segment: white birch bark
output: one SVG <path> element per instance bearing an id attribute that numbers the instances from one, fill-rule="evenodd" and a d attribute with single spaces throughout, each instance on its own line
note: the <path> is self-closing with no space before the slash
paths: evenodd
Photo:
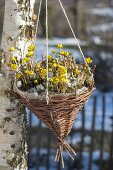
<path id="1" fill-rule="evenodd" d="M 23 27 L 27 24 L 33 25 L 32 24 L 34 23 L 26 23 L 25 19 L 26 19 L 25 15 L 28 15 L 27 10 L 25 14 L 23 14 L 21 10 L 19 10 L 22 6 L 18 4 L 18 0 L 5 0 L 5 8 L 4 19 L 3 32 L 1 44 L 3 51 L 2 67 L 1 70 L 2 74 L 0 74 L 0 170 L 26 170 L 27 168 L 26 157 L 25 136 L 25 117 L 24 113 L 23 108 L 20 108 L 18 101 L 8 92 L 11 87 L 11 81 L 9 71 L 7 65 L 8 60 L 9 62 L 9 48 L 13 46 L 13 47 L 18 48 L 17 49 L 14 55 L 21 57 L 20 52 L 21 51 L 23 56 L 23 48 L 27 49 L 28 43 L 29 45 L 32 41 L 31 39 L 27 40 L 27 38 L 22 36 L 21 38 L 20 33 L 19 35 L 20 31 L 19 26 Z M 35 0 L 30 0 L 30 14 L 32 18 L 32 16 L 34 11 L 33 9 Z M 24 50 L 24 53 L 26 53 L 26 50 Z M 26 48 L 25 46 L 26 43 Z"/>

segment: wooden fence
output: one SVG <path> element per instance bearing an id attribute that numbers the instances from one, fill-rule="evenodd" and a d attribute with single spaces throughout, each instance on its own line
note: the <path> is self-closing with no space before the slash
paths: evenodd
<path id="1" fill-rule="evenodd" d="M 92 110 L 91 114 L 92 118 L 91 122 L 91 128 L 87 130 L 87 121 L 85 124 L 86 115 L 87 113 L 85 107 L 83 109 L 81 113 L 80 114 L 81 116 L 82 126 L 76 129 L 74 125 L 74 127 L 71 132 L 69 138 L 69 142 L 74 149 L 76 150 L 77 154 L 77 155 L 74 161 L 73 161 L 67 156 L 65 152 L 64 153 L 65 166 L 64 170 L 113 170 L 113 99 L 111 95 L 106 97 L 106 95 L 103 95 L 100 97 L 101 101 L 101 107 L 98 101 L 98 97 L 100 96 L 94 96 L 89 99 L 93 101 L 91 106 Z M 29 112 L 29 116 L 28 117 L 29 121 L 29 125 L 28 129 L 29 133 L 28 137 L 29 153 L 28 166 L 29 164 L 29 170 L 60 170 L 62 169 L 60 165 L 55 163 L 54 160 L 56 144 L 56 140 L 54 136 L 43 124 L 43 123 L 37 120 L 37 125 L 34 126 L 33 123 L 34 119 L 32 113 Z M 101 109 L 101 129 L 98 129 L 96 122 L 100 115 L 99 114 L 98 108 Z M 108 126 L 109 124 L 110 129 L 106 130 L 106 125 Z M 77 138 L 77 133 L 78 135 L 79 133 L 78 138 L 80 138 L 78 142 L 76 142 Z M 75 123 L 75 125 L 77 121 L 76 119 Z M 86 140 L 86 137 L 88 141 L 84 141 Z M 108 104 L 111 103 L 110 105 Z"/>

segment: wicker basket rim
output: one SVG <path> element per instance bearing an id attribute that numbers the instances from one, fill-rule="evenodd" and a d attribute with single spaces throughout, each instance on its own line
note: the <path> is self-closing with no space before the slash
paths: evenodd
<path id="1" fill-rule="evenodd" d="M 25 92 L 18 89 L 19 88 L 15 85 L 17 84 L 14 84 L 13 91 L 17 94 L 19 95 L 23 98 L 27 98 L 31 100 L 42 99 L 46 98 L 46 92 L 43 93 L 37 96 L 34 96 L 34 93 L 30 93 L 26 91 Z M 94 84 L 93 86 L 82 92 L 78 94 L 74 93 L 76 92 L 68 93 L 53 93 L 49 92 L 49 97 L 52 98 L 64 97 L 77 96 L 78 97 L 87 93 L 90 93 L 95 89 Z"/>

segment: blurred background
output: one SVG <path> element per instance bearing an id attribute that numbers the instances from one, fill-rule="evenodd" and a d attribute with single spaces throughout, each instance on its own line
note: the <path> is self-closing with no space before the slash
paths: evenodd
<path id="1" fill-rule="evenodd" d="M 96 89 L 93 94 L 85 105 L 82 111 L 78 115 L 71 132 L 68 138 L 68 142 L 75 150 L 77 154 L 74 161 L 70 159 L 68 155 L 64 152 L 65 167 L 64 170 L 113 170 L 113 0 L 62 0 L 62 1 L 74 30 L 79 40 L 81 46 L 84 52 L 85 56 L 90 56 L 93 60 L 96 65 L 95 78 L 96 85 Z M 62 170 L 61 165 L 54 162 L 55 151 L 56 147 L 56 141 L 55 137 L 42 122 L 35 117 L 28 109 L 26 109 L 27 113 L 28 123 L 28 143 L 29 153 L 28 162 L 29 170 Z M 64 44 L 65 49 L 70 51 L 76 57 L 79 62 L 83 61 L 82 60 L 81 56 L 66 20 L 59 4 L 57 0 L 48 0 L 49 4 L 49 51 L 56 49 L 57 44 L 60 43 Z M 36 53 L 38 60 L 45 52 L 45 0 L 43 0 L 43 3 L 41 12 L 36 44 L 37 48 Z M 2 30 L 4 11 L 4 0 L 0 0 L 0 38 L 2 34 Z M 39 0 L 36 0 L 35 9 L 35 13 L 38 14 Z"/>

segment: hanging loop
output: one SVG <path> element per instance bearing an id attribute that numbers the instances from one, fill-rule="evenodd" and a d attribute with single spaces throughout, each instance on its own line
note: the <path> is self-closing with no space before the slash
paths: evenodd
<path id="1" fill-rule="evenodd" d="M 74 37 L 78 47 L 83 58 L 86 65 L 86 62 L 85 57 L 81 48 L 78 40 L 75 34 L 71 24 L 65 10 L 61 1 L 62 0 L 58 0 L 62 9 L 63 12 L 69 25 L 69 26 Z"/>

